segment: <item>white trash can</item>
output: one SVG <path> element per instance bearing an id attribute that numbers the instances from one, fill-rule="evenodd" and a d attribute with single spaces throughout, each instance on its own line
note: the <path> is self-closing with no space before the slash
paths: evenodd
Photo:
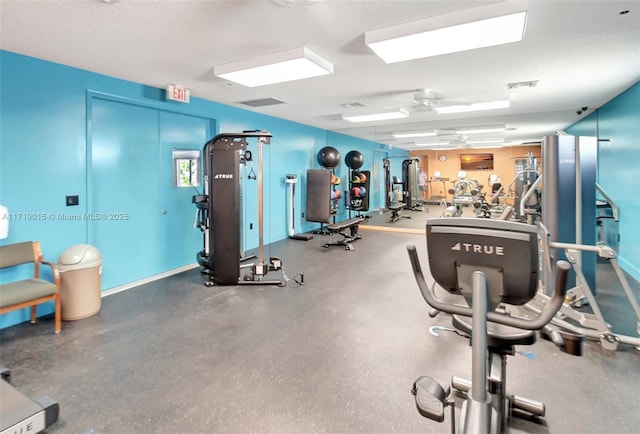
<path id="1" fill-rule="evenodd" d="M 77 320 L 91 316 L 99 312 L 101 308 L 101 287 L 102 257 L 99 251 L 94 246 L 86 244 L 73 245 L 64 251 L 57 262 L 61 277 L 61 293 L 62 319 L 66 321 Z"/>

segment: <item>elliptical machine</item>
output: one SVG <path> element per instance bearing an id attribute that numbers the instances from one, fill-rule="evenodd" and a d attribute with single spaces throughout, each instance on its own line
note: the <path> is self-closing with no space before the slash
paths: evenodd
<path id="1" fill-rule="evenodd" d="M 426 233 L 430 271 L 435 281 L 428 285 L 422 272 L 415 246 L 407 246 L 414 276 L 425 301 L 438 311 L 429 314 L 434 316 L 440 311 L 452 314 L 455 332 L 472 337 L 472 381 L 456 377 L 452 378 L 452 386 L 459 391 L 468 394 L 460 415 L 459 432 L 472 434 L 507 433 L 511 409 L 516 408 L 537 416 L 544 416 L 545 408 L 543 403 L 515 395 L 506 395 L 506 356 L 515 354 L 514 345 L 532 345 L 536 339 L 535 331 L 545 327 L 562 305 L 565 297 L 567 276 L 570 266 L 566 261 L 557 261 L 553 293 L 541 314 L 533 319 L 505 315 L 502 304 L 523 305 L 536 295 L 538 283 L 538 251 L 537 232 L 534 226 L 511 221 L 469 218 L 435 218 L 427 220 Z M 449 396 L 451 387 L 441 384 L 429 377 L 420 377 L 415 382 L 412 389 L 418 412 L 423 416 L 439 422 L 444 421 L 444 407 L 451 406 L 452 432 L 455 432 L 454 415 L 454 401 Z M 463 295 L 468 306 L 444 302 L 438 299 L 434 291 L 436 283 L 450 293 Z M 562 338 L 554 334 L 552 342 L 562 345 Z M 435 335 L 443 327 L 432 327 L 430 331 Z"/>

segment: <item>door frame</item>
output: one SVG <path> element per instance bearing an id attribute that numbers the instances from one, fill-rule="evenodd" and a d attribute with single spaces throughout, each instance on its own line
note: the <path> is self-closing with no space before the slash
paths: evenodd
<path id="1" fill-rule="evenodd" d="M 140 107 L 203 118 L 210 120 L 210 130 L 215 138 L 218 133 L 217 129 L 218 125 L 217 120 L 204 115 L 196 110 L 186 108 L 188 107 L 172 109 L 172 107 L 167 107 L 167 103 L 163 101 L 153 101 L 147 100 L 143 101 L 132 98 L 88 89 L 86 92 L 85 131 L 85 189 L 84 193 L 85 201 L 85 213 L 94 208 L 93 199 L 89 193 L 93 188 L 93 176 L 91 168 L 92 156 L 92 127 L 93 104 L 95 100 L 102 100 L 132 105 Z M 89 222 L 85 222 L 85 240 L 89 244 Z"/>
<path id="2" fill-rule="evenodd" d="M 217 120 L 202 114 L 192 109 L 182 109 L 178 107 L 174 110 L 162 101 L 142 101 L 126 97 L 88 90 L 86 94 L 85 131 L 85 154 L 84 158 L 85 168 L 84 199 L 85 214 L 94 209 L 97 200 L 93 195 L 97 180 L 93 167 L 94 135 L 95 131 L 94 120 L 94 107 L 99 103 L 115 103 L 134 108 L 150 110 L 155 114 L 157 133 L 160 134 L 160 116 L 162 112 L 202 119 L 207 127 L 209 136 L 215 137 L 219 124 Z M 95 242 L 96 238 L 90 221 L 86 219 L 84 226 L 85 232 L 84 237 L 87 243 Z M 141 280 L 146 280 L 155 276 L 160 276 L 172 270 L 165 269 L 162 264 L 158 264 L 158 271 L 159 272 Z M 161 157 L 159 147 L 153 159 L 159 162 Z M 133 284 L 133 281 L 129 281 L 110 289 L 118 288 Z M 160 189 L 159 198 L 162 202 L 162 193 Z M 203 149 L 209 137 L 201 145 Z M 156 169 L 160 177 L 160 166 Z M 159 134 L 156 141 L 160 144 Z"/>

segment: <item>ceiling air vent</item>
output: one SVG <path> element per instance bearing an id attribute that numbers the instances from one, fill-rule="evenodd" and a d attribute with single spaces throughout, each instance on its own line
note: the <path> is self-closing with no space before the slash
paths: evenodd
<path id="1" fill-rule="evenodd" d="M 280 104 L 284 104 L 284 101 L 282 101 L 272 98 L 262 98 L 264 99 L 260 99 L 244 101 L 239 102 L 240 104 L 247 105 L 253 107 L 261 107 Z"/>
<path id="2" fill-rule="evenodd" d="M 529 88 L 536 87 L 539 81 L 540 80 L 534 80 L 532 81 L 527 81 L 508 83 L 508 89 L 511 90 L 519 89 L 524 88 Z"/>
<path id="3" fill-rule="evenodd" d="M 364 104 L 363 104 L 359 102 L 353 102 L 351 103 L 347 103 L 341 104 L 342 107 L 350 109 L 364 107 Z"/>

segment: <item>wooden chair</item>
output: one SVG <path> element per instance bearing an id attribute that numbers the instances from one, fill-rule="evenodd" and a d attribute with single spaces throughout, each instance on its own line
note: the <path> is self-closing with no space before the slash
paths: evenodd
<path id="1" fill-rule="evenodd" d="M 35 323 L 37 315 L 37 305 L 51 301 L 55 301 L 55 333 L 59 333 L 61 329 L 61 284 L 60 275 L 56 265 L 43 259 L 40 243 L 28 241 L 4 246 L 0 246 L 0 269 L 31 263 L 34 263 L 34 277 L 13 282 L 0 284 L 0 314 L 31 307 L 31 323 Z M 54 283 L 40 279 L 40 267 L 41 263 L 52 268 Z"/>

